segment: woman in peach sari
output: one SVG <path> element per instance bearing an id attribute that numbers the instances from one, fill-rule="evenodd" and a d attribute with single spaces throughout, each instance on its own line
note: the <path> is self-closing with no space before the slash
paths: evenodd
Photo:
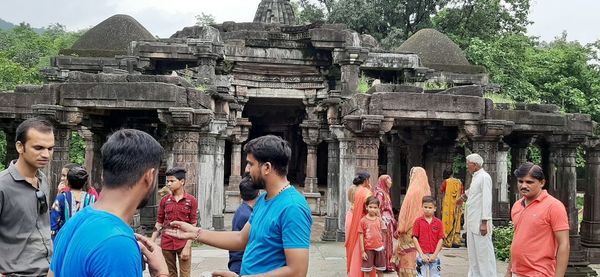
<path id="1" fill-rule="evenodd" d="M 352 183 L 358 187 L 354 191 L 354 203 L 351 210 L 352 218 L 346 217 L 346 239 L 345 243 L 347 262 L 347 276 L 352 277 L 362 277 L 361 266 L 363 261 L 359 244 L 359 224 L 360 220 L 366 213 L 365 202 L 368 197 L 372 195 L 370 182 L 369 180 L 370 176 L 367 172 L 362 172 L 357 174 Z M 373 271 L 371 276 L 375 277 L 375 271 Z"/>
<path id="2" fill-rule="evenodd" d="M 415 220 L 423 215 L 422 202 L 423 197 L 431 195 L 431 191 L 425 170 L 421 167 L 413 167 L 410 172 L 410 180 L 407 192 L 401 206 L 396 234 L 397 236 L 397 243 L 393 258 L 394 262 L 397 266 L 397 275 L 403 277 L 416 276 L 416 260 L 417 252 L 412 237 L 412 231 Z"/>

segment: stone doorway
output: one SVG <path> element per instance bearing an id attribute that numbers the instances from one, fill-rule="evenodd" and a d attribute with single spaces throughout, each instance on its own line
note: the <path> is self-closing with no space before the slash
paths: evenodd
<path id="1" fill-rule="evenodd" d="M 284 138 L 289 142 L 292 149 L 292 155 L 290 163 L 288 167 L 288 180 L 293 184 L 299 184 L 303 186 L 306 175 L 306 163 L 307 147 L 302 138 L 302 131 L 300 124 L 306 116 L 305 107 L 301 99 L 250 98 L 244 109 L 242 117 L 249 119 L 252 124 L 249 133 L 248 141 L 264 135 L 275 135 Z M 245 153 L 242 153 L 242 168 L 245 168 L 246 162 Z"/>

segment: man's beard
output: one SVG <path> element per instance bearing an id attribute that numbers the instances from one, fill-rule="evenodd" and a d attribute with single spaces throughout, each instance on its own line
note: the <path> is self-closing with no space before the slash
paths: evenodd
<path id="1" fill-rule="evenodd" d="M 256 179 L 255 179 L 251 177 L 252 183 L 252 188 L 256 189 L 257 190 L 264 190 L 266 186 L 265 185 L 264 179 L 263 179 L 259 177 Z"/>
<path id="2" fill-rule="evenodd" d="M 138 205 L 137 209 L 140 209 L 145 207 L 148 203 L 152 195 L 152 191 L 153 193 L 152 189 L 147 195 Z"/>

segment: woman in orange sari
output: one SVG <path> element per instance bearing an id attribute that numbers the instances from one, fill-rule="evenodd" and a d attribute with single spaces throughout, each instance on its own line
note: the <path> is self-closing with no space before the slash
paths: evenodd
<path id="1" fill-rule="evenodd" d="M 461 228 L 462 206 L 457 204 L 457 201 L 465 191 L 462 182 L 458 179 L 453 177 L 453 173 L 452 169 L 446 169 L 443 173 L 444 180 L 441 186 L 440 192 L 444 194 L 442 209 L 442 220 L 446 237 L 443 243 L 444 247 L 459 247 L 462 243 L 460 234 Z"/>
<path id="2" fill-rule="evenodd" d="M 394 271 L 395 269 L 391 261 L 393 254 L 393 235 L 395 232 L 396 225 L 396 221 L 392 208 L 392 204 L 389 193 L 392 183 L 392 178 L 388 175 L 381 175 L 378 180 L 378 184 L 374 187 L 373 192 L 374 196 L 378 198 L 380 202 L 380 207 L 381 217 L 384 221 L 386 225 L 387 230 L 383 239 L 384 244 L 384 248 L 386 260 L 386 271 Z"/>
<path id="3" fill-rule="evenodd" d="M 413 167 L 410 172 L 410 181 L 406 195 L 402 203 L 398 221 L 398 225 L 396 233 L 397 237 L 397 243 L 393 258 L 397 267 L 398 276 L 405 277 L 416 276 L 416 260 L 417 252 L 412 237 L 412 231 L 415 220 L 423 215 L 422 202 L 423 197 L 431 195 L 431 191 L 425 170 L 421 167 Z"/>
<path id="4" fill-rule="evenodd" d="M 361 277 L 364 275 L 361 271 L 362 261 L 363 261 L 359 244 L 359 224 L 360 220 L 366 213 L 365 202 L 368 197 L 372 195 L 370 182 L 369 180 L 370 176 L 367 172 L 362 172 L 357 174 L 352 183 L 358 187 L 354 191 L 354 202 L 352 210 L 352 216 L 350 221 L 346 220 L 346 239 L 345 243 L 347 262 L 347 276 L 352 277 Z M 371 271 L 371 276 L 375 277 L 375 271 Z"/>

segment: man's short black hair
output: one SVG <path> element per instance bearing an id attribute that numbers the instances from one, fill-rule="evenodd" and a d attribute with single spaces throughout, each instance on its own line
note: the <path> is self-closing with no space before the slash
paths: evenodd
<path id="1" fill-rule="evenodd" d="M 73 163 L 68 163 L 64 165 L 63 168 L 64 169 L 65 167 L 68 171 L 69 170 L 77 166 L 81 166 L 80 165 Z"/>
<path id="2" fill-rule="evenodd" d="M 77 165 L 71 168 L 70 168 L 67 174 L 67 176 L 68 186 L 72 189 L 80 190 L 84 187 L 88 180 L 89 176 L 87 171 L 81 166 Z"/>
<path id="3" fill-rule="evenodd" d="M 28 132 L 30 129 L 34 129 L 40 132 L 45 134 L 53 132 L 54 128 L 52 124 L 48 121 L 44 119 L 40 118 L 31 118 L 24 121 L 18 126 L 16 130 L 15 142 L 21 142 L 24 146 L 28 138 Z"/>
<path id="4" fill-rule="evenodd" d="M 242 200 L 247 201 L 252 200 L 257 198 L 259 194 L 259 190 L 255 189 L 252 183 L 250 176 L 245 176 L 241 181 L 239 185 L 240 195 L 242 199 Z"/>
<path id="5" fill-rule="evenodd" d="M 126 187 L 131 188 L 143 175 L 148 170 L 152 168 L 158 169 L 163 155 L 163 148 L 153 137 L 146 133 L 138 130 L 130 129 L 122 129 L 112 134 L 108 139 L 106 143 L 102 146 L 101 151 L 103 170 L 102 176 L 105 188 L 119 188 Z"/>
<path id="6" fill-rule="evenodd" d="M 275 172 L 280 176 L 286 176 L 288 171 L 288 165 L 291 155 L 291 149 L 289 143 L 285 140 L 279 137 L 272 135 L 266 135 L 254 139 L 248 142 L 244 147 L 244 151 L 248 154 L 252 154 L 259 163 L 263 163 L 270 162 Z"/>
<path id="7" fill-rule="evenodd" d="M 186 179 L 186 169 L 182 167 L 175 167 L 168 169 L 165 173 L 165 177 L 174 176 L 177 180 L 181 180 Z"/>

